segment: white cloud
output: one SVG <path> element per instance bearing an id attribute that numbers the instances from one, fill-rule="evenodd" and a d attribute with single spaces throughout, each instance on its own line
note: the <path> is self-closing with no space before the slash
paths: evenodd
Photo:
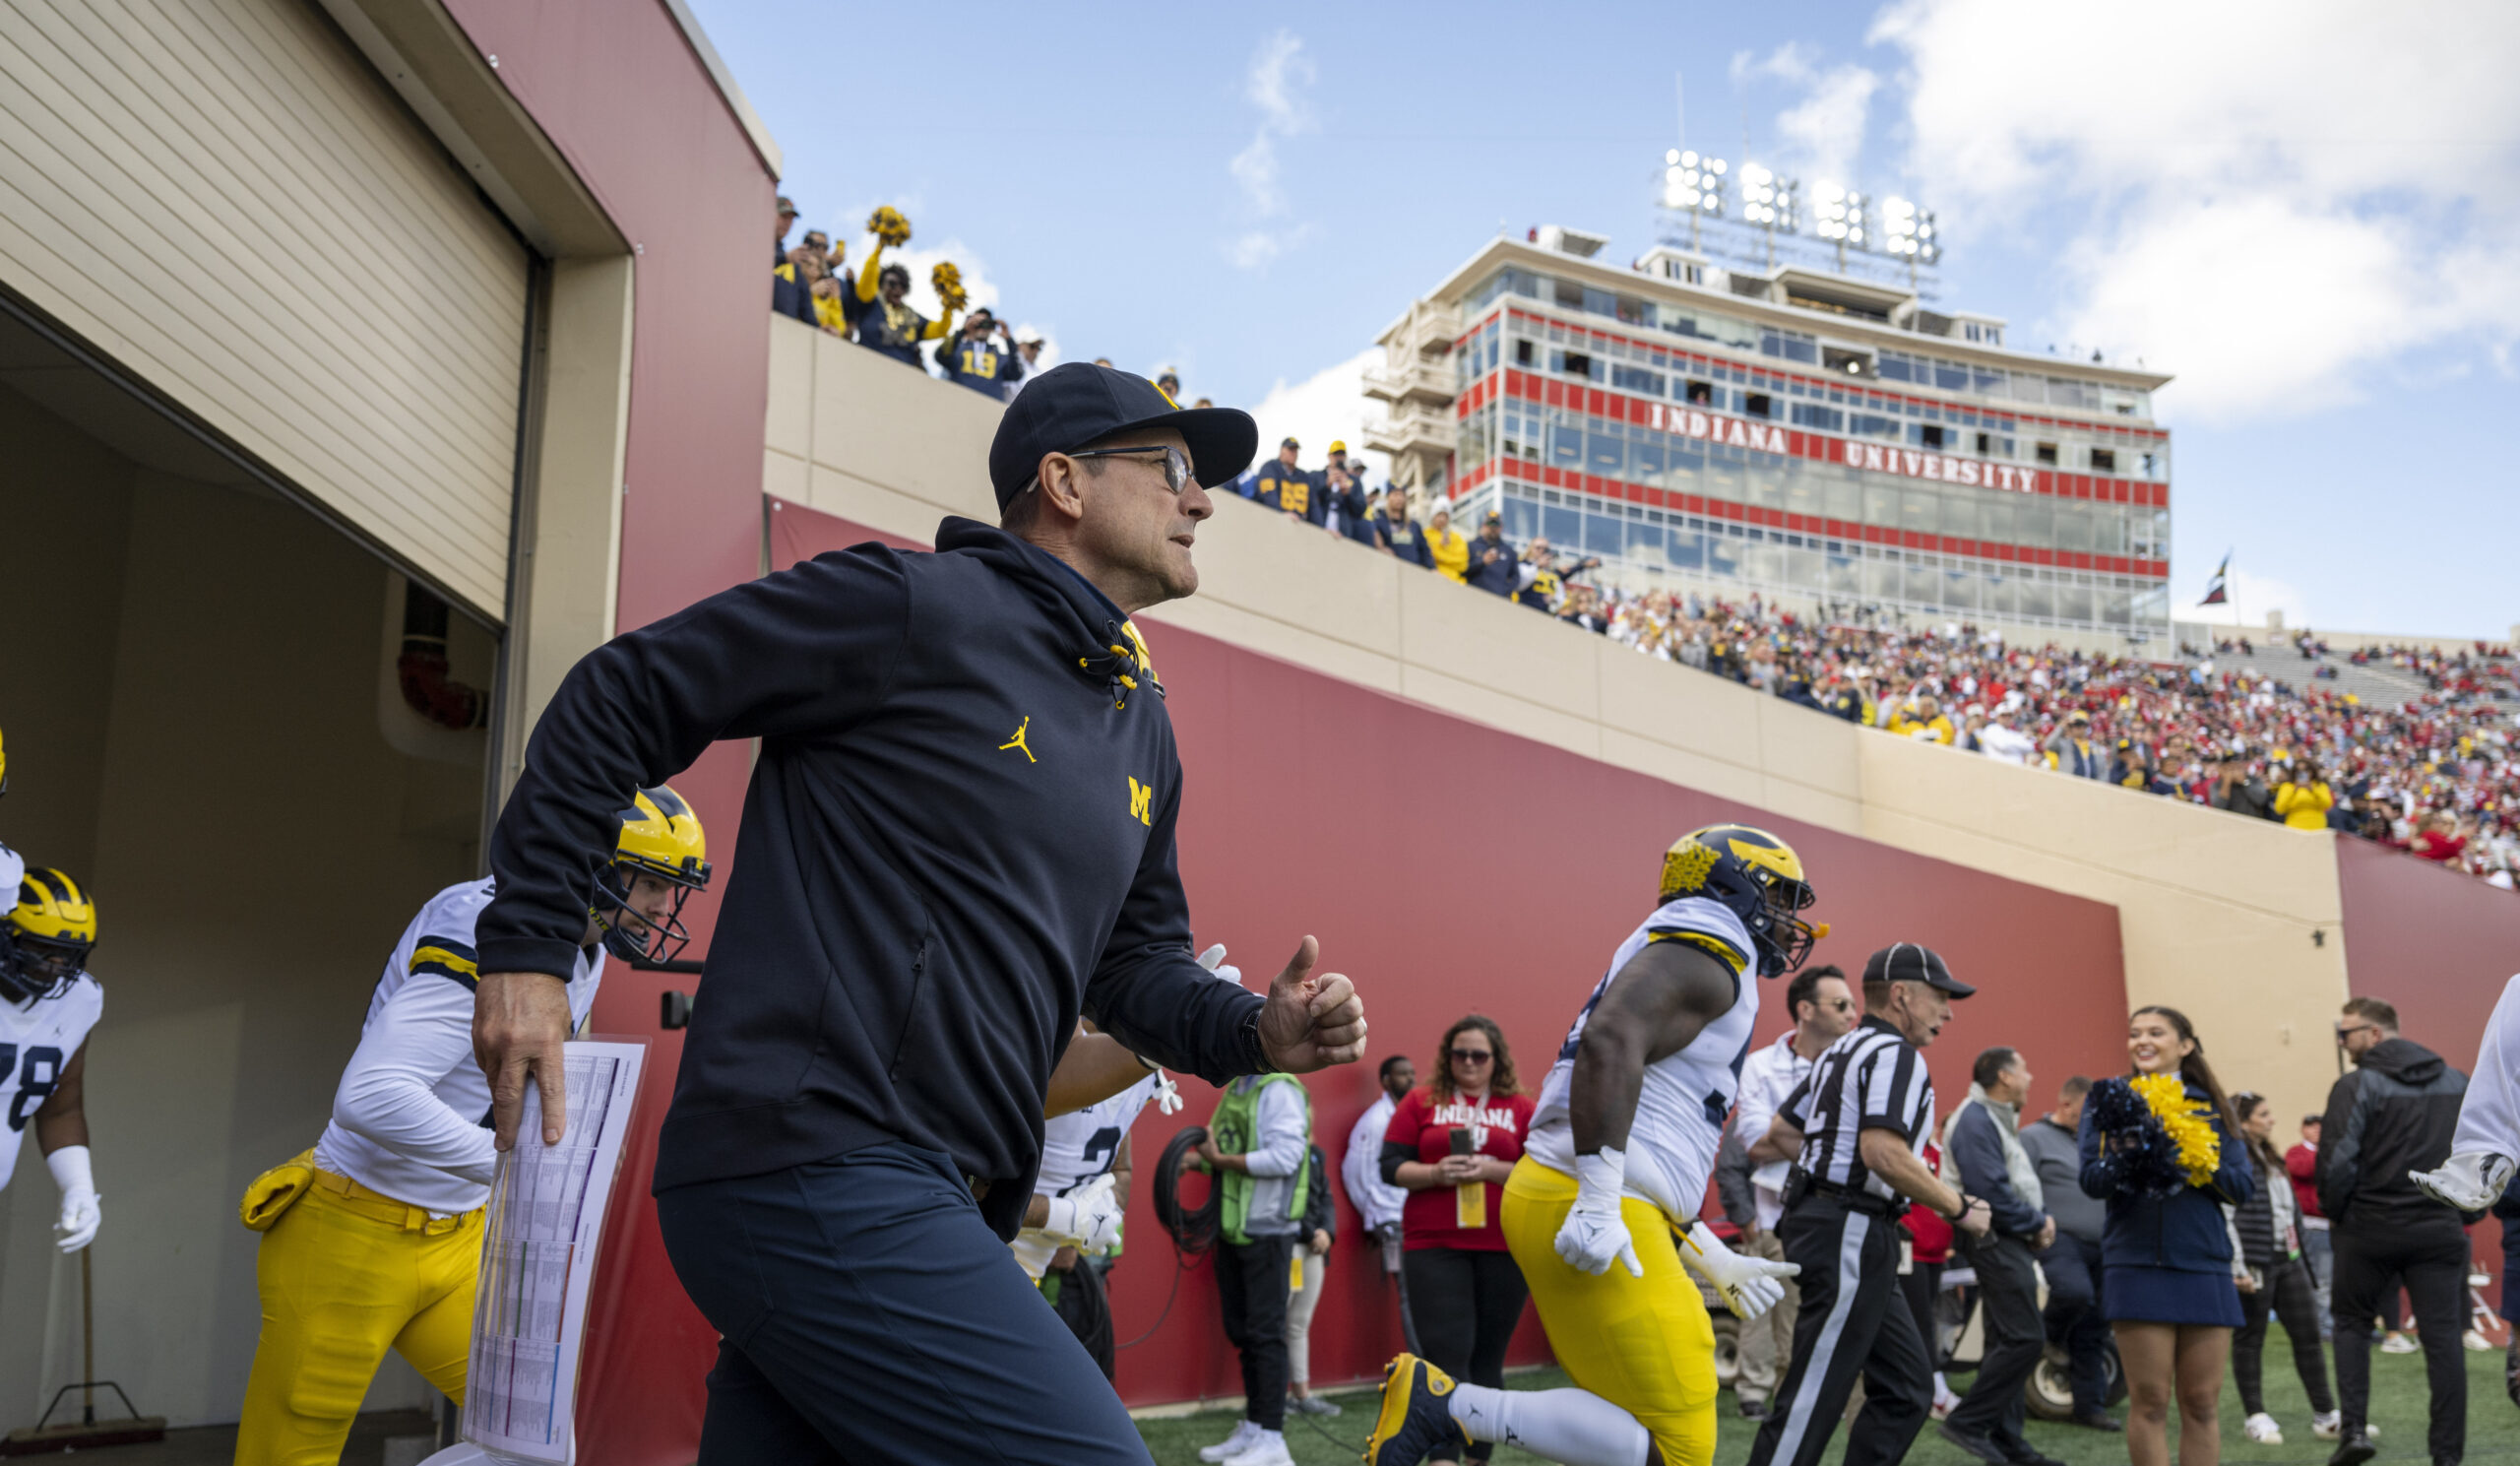
<path id="1" fill-rule="evenodd" d="M 1254 57 L 1246 82 L 1246 96 L 1263 110 L 1266 125 L 1287 134 L 1307 130 L 1311 122 L 1296 90 L 1311 83 L 1317 73 L 1310 59 L 1302 54 L 1302 40 L 1292 32 L 1283 30 L 1268 38 Z"/>
<path id="2" fill-rule="evenodd" d="M 1246 74 L 1245 96 L 1261 112 L 1261 121 L 1250 143 L 1229 160 L 1228 169 L 1253 219 L 1265 222 L 1286 212 L 1287 200 L 1281 181 L 1277 140 L 1310 130 L 1314 124 L 1303 91 L 1315 80 L 1316 68 L 1303 51 L 1300 37 L 1282 30 L 1263 41 Z M 1306 230 L 1285 231 L 1262 227 L 1248 229 L 1223 247 L 1226 257 L 1239 269 L 1258 270 L 1304 239 Z"/>
<path id="3" fill-rule="evenodd" d="M 1387 455 L 1363 448 L 1363 426 L 1368 419 L 1381 416 L 1381 409 L 1363 398 L 1361 380 L 1364 369 L 1381 361 L 1385 353 L 1374 346 L 1292 384 L 1280 377 L 1257 406 L 1250 409 L 1260 430 L 1260 450 L 1263 458 L 1275 455 L 1277 444 L 1292 435 L 1301 444 L 1300 463 L 1315 468 L 1326 462 L 1329 443 L 1343 439 L 1350 447 L 1352 458 L 1365 459 L 1376 486 L 1388 481 L 1390 471 Z"/>
<path id="4" fill-rule="evenodd" d="M 2060 262 L 2060 297 L 2038 335 L 2093 345 L 2177 373 L 2176 408 L 2202 421 L 2287 416 L 2355 399 L 2357 378 L 2429 348 L 2502 360 L 2520 329 L 2520 261 L 2506 242 L 2520 223 L 2520 89 L 2508 85 L 2509 58 L 2520 53 L 2520 8 L 2500 0 L 2452 0 L 2422 15 L 2342 0 L 2194 4 L 2187 0 L 2124 0 L 2098 26 L 2088 14 L 1999 0 L 1898 0 L 1878 16 L 1870 36 L 1904 53 L 1911 175 L 1943 212 L 1947 232 L 1996 238 L 2039 217 L 2079 221 Z"/>
<path id="5" fill-rule="evenodd" d="M 1734 85 L 1764 78 L 1782 82 L 1803 94 L 1801 99 L 1774 119 L 1780 145 L 1773 161 L 1791 173 L 1799 172 L 1807 185 L 1830 179 L 1846 185 L 1856 180 L 1872 97 L 1882 84 L 1878 74 L 1855 63 L 1823 68 L 1801 44 L 1790 41 L 1760 61 L 1745 51 L 1734 55 L 1730 70 Z"/>
<path id="6" fill-rule="evenodd" d="M 1254 211 L 1264 216 L 1277 214 L 1285 203 L 1278 184 L 1279 168 L 1273 135 L 1264 130 L 1229 162 L 1229 170 Z"/>

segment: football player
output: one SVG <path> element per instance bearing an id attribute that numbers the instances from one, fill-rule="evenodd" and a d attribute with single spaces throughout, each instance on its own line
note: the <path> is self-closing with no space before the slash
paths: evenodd
<path id="1" fill-rule="evenodd" d="M 245 1396 L 235 1460 L 241 1466 L 337 1460 L 384 1352 L 392 1348 L 459 1405 L 463 1403 L 487 1196 L 495 1172 L 488 1081 L 475 1060 L 472 1035 L 476 969 L 474 923 L 493 895 L 486 878 L 455 885 L 435 895 L 407 926 L 372 995 L 360 1041 L 337 1090 L 331 1120 L 315 1148 L 255 1181 L 244 1199 L 245 1224 L 264 1233 L 257 1265 L 263 1326 Z M 698 816 L 669 787 L 639 790 L 623 811 L 612 863 L 598 878 L 600 903 L 590 914 L 567 990 L 573 1032 L 584 1028 L 610 954 L 629 961 L 669 959 L 689 941 L 679 914 L 690 893 L 707 888 L 711 871 Z"/>
<path id="2" fill-rule="evenodd" d="M 1078 1033 L 1052 1075 L 1040 1170 L 1021 1229 L 1010 1244 L 1012 1254 L 1109 1378 L 1115 1367 L 1107 1302 L 1095 1258 L 1108 1256 L 1117 1243 L 1128 1200 L 1131 1166 L 1130 1129 L 1150 1102 L 1166 1115 L 1178 1113 L 1183 1103 L 1171 1078 L 1081 1021 Z M 1197 961 L 1221 979 L 1240 987 L 1239 969 L 1223 963 L 1227 948 L 1220 944 L 1203 951 Z M 1123 1070 L 1136 1071 L 1122 1088 L 1111 1075 Z"/>
<path id="3" fill-rule="evenodd" d="M 0 1169 L 0 1186 L 7 1185 L 28 1120 L 33 1120 L 38 1146 L 62 1197 L 54 1235 L 62 1252 L 75 1252 L 92 1243 L 100 1225 L 99 1199 L 94 1183 L 83 1100 L 86 1038 L 101 1014 L 101 987 L 85 969 L 98 933 L 95 904 L 80 884 L 56 868 L 28 869 L 15 885 L 16 902 L 0 925 L 0 1103 L 7 1107 L 9 1162 Z"/>
<path id="4" fill-rule="evenodd" d="M 1657 910 L 1622 943 L 1577 1017 L 1542 1091 L 1524 1155 L 1506 1184 L 1501 1224 L 1556 1355 L 1576 1387 L 1528 1393 L 1458 1383 L 1412 1354 L 1388 1366 L 1380 1414 L 1364 1454 L 1369 1466 L 1408 1466 L 1440 1445 L 1503 1441 L 1568 1466 L 1709 1466 L 1715 1453 L 1717 1384 L 1712 1324 L 1688 1268 L 1707 1280 L 1738 1317 L 1753 1318 L 1775 1304 L 1797 1266 L 1735 1255 L 1697 1218 L 1758 1011 L 1757 979 L 1792 972 L 1825 930 L 1800 919 L 1814 897 L 1796 853 L 1773 835 L 1743 825 L 1715 825 L 1685 835 L 1666 852 Z"/>

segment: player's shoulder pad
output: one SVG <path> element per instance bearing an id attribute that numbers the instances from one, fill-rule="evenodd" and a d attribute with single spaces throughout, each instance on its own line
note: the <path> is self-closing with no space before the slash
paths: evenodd
<path id="1" fill-rule="evenodd" d="M 1728 936 L 1690 924 L 1675 924 L 1668 925 L 1659 924 L 1648 931 L 1648 944 L 1668 942 L 1679 943 L 1705 951 L 1724 962 L 1731 974 L 1737 978 L 1750 968 L 1750 956 L 1739 945 Z"/>

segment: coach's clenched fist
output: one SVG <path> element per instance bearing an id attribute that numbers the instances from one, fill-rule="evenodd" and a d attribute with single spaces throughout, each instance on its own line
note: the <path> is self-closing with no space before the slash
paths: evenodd
<path id="1" fill-rule="evenodd" d="M 1303 1073 L 1358 1059 L 1365 1052 L 1366 1029 L 1360 1000 L 1348 978 L 1340 974 L 1311 975 L 1320 957 L 1317 939 L 1307 934 L 1286 968 L 1273 980 L 1257 1025 L 1264 1055 L 1279 1072 Z"/>

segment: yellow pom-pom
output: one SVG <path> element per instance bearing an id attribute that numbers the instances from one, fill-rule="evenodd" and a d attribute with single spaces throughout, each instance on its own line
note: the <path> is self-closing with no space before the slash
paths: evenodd
<path id="1" fill-rule="evenodd" d="M 950 261 L 937 263 L 931 274 L 931 283 L 944 308 L 949 311 L 960 311 L 969 302 L 958 268 Z"/>
<path id="2" fill-rule="evenodd" d="M 896 209 L 888 205 L 878 207 L 869 218 L 866 228 L 888 247 L 899 247 L 908 243 L 912 236 L 910 222 Z"/>
<path id="3" fill-rule="evenodd" d="M 2138 1076 L 2131 1081 L 2132 1088 L 2142 1098 L 2174 1143 L 2179 1163 L 2190 1185 L 2208 1185 L 2219 1168 L 2220 1136 L 2207 1117 L 2208 1110 L 2187 1100 L 2183 1080 L 2175 1074 Z"/>

